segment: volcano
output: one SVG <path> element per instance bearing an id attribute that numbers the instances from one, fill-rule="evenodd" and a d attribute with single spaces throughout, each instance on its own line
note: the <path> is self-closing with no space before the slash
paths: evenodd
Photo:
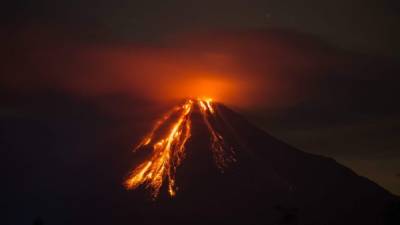
<path id="1" fill-rule="evenodd" d="M 137 165 L 126 179 L 125 184 L 128 189 L 135 189 L 126 193 L 135 196 L 135 205 L 139 202 L 143 205 L 133 212 L 135 220 L 143 224 L 318 224 L 385 224 L 385 212 L 388 205 L 399 199 L 366 178 L 362 177 L 328 157 L 306 153 L 280 141 L 253 125 L 244 118 L 222 104 L 201 100 L 189 100 L 177 107 L 157 122 L 152 131 L 144 138 L 135 151 Z"/>

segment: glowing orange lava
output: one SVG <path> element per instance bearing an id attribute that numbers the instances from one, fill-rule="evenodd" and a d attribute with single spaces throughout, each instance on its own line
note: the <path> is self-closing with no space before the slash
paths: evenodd
<path id="1" fill-rule="evenodd" d="M 168 192 L 171 197 L 175 196 L 177 190 L 175 176 L 177 168 L 181 163 L 185 155 L 185 145 L 191 135 L 191 120 L 190 116 L 195 106 L 199 107 L 201 113 L 210 133 L 211 139 L 211 146 L 216 164 L 221 171 L 228 166 L 228 164 L 235 161 L 233 149 L 228 149 L 225 144 L 222 136 L 212 125 L 211 121 L 216 115 L 212 99 L 208 98 L 199 98 L 195 100 L 188 100 L 182 105 L 174 108 L 158 121 L 150 132 L 140 143 L 135 150 L 137 150 L 152 144 L 152 153 L 149 159 L 138 165 L 131 173 L 124 184 L 127 189 L 134 189 L 142 185 L 151 190 L 152 197 L 156 199 L 165 180 L 168 186 Z M 163 124 L 173 116 L 177 115 L 177 119 L 173 123 L 166 135 L 158 140 L 155 140 L 154 136 Z"/>

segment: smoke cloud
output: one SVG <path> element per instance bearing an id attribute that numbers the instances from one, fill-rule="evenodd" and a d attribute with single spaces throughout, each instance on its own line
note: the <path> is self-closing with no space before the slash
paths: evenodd
<path id="1" fill-rule="evenodd" d="M 258 105 L 270 107 L 281 107 L 299 102 L 312 91 L 312 80 L 326 69 L 338 64 L 337 52 L 318 40 L 307 36 L 281 30 L 237 32 L 233 31 L 203 32 L 171 36 L 156 43 L 89 42 L 76 39 L 70 35 L 41 28 L 33 27 L 12 32 L 11 38 L 3 40 L 5 50 L 3 57 L 3 76 L 0 80 L 5 88 L 12 91 L 23 92 L 57 89 L 74 95 L 94 97 L 116 93 L 128 94 L 133 97 L 157 101 L 171 100 L 192 97 L 210 97 L 227 104 L 243 107 Z"/>

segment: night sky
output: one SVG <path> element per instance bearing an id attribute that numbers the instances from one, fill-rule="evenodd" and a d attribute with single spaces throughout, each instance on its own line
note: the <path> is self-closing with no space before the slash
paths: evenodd
<path id="1" fill-rule="evenodd" d="M 218 82 L 214 88 L 220 88 L 216 97 L 274 136 L 302 150 L 331 157 L 396 194 L 400 195 L 400 114 L 399 97 L 400 47 L 400 2 L 392 0 L 362 0 L 250 1 L 223 0 L 217 1 L 79 1 L 15 1 L 2 4 L 0 38 L 2 71 L 0 80 L 2 132 L 7 132 L 8 121 L 30 118 L 34 120 L 48 117 L 65 118 L 64 114 L 85 115 L 77 116 L 85 126 L 100 112 L 94 110 L 94 117 L 87 116 L 89 106 L 95 105 L 115 117 L 138 117 L 152 103 L 182 97 L 163 86 L 169 82 L 189 85 L 193 80 L 205 82 L 202 78 Z M 125 106 L 131 102 L 142 103 L 141 107 Z M 188 89 L 178 89 L 177 93 L 188 93 Z M 132 144 L 139 138 L 132 136 Z M 37 149 L 35 154 L 46 154 Z M 58 151 L 69 151 L 61 147 Z M 21 134 L 21 139 L 29 138 Z"/>

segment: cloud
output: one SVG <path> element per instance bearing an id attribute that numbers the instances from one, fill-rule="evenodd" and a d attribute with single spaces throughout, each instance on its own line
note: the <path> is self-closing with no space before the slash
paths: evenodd
<path id="1" fill-rule="evenodd" d="M 66 33 L 47 28 L 31 27 L 12 32 L 11 39 L 2 40 L 6 50 L 2 57 L 4 75 L 0 80 L 5 88 L 12 91 L 31 92 L 49 89 L 61 90 L 74 95 L 94 97 L 108 94 L 123 93 L 136 97 L 157 101 L 171 100 L 189 97 L 208 96 L 225 103 L 241 107 L 260 105 L 271 107 L 282 107 L 300 102 L 313 91 L 312 81 L 325 70 L 341 63 L 337 51 L 317 39 L 296 33 L 280 30 L 225 31 L 203 32 L 175 35 L 156 43 L 108 43 L 81 41 Z"/>

